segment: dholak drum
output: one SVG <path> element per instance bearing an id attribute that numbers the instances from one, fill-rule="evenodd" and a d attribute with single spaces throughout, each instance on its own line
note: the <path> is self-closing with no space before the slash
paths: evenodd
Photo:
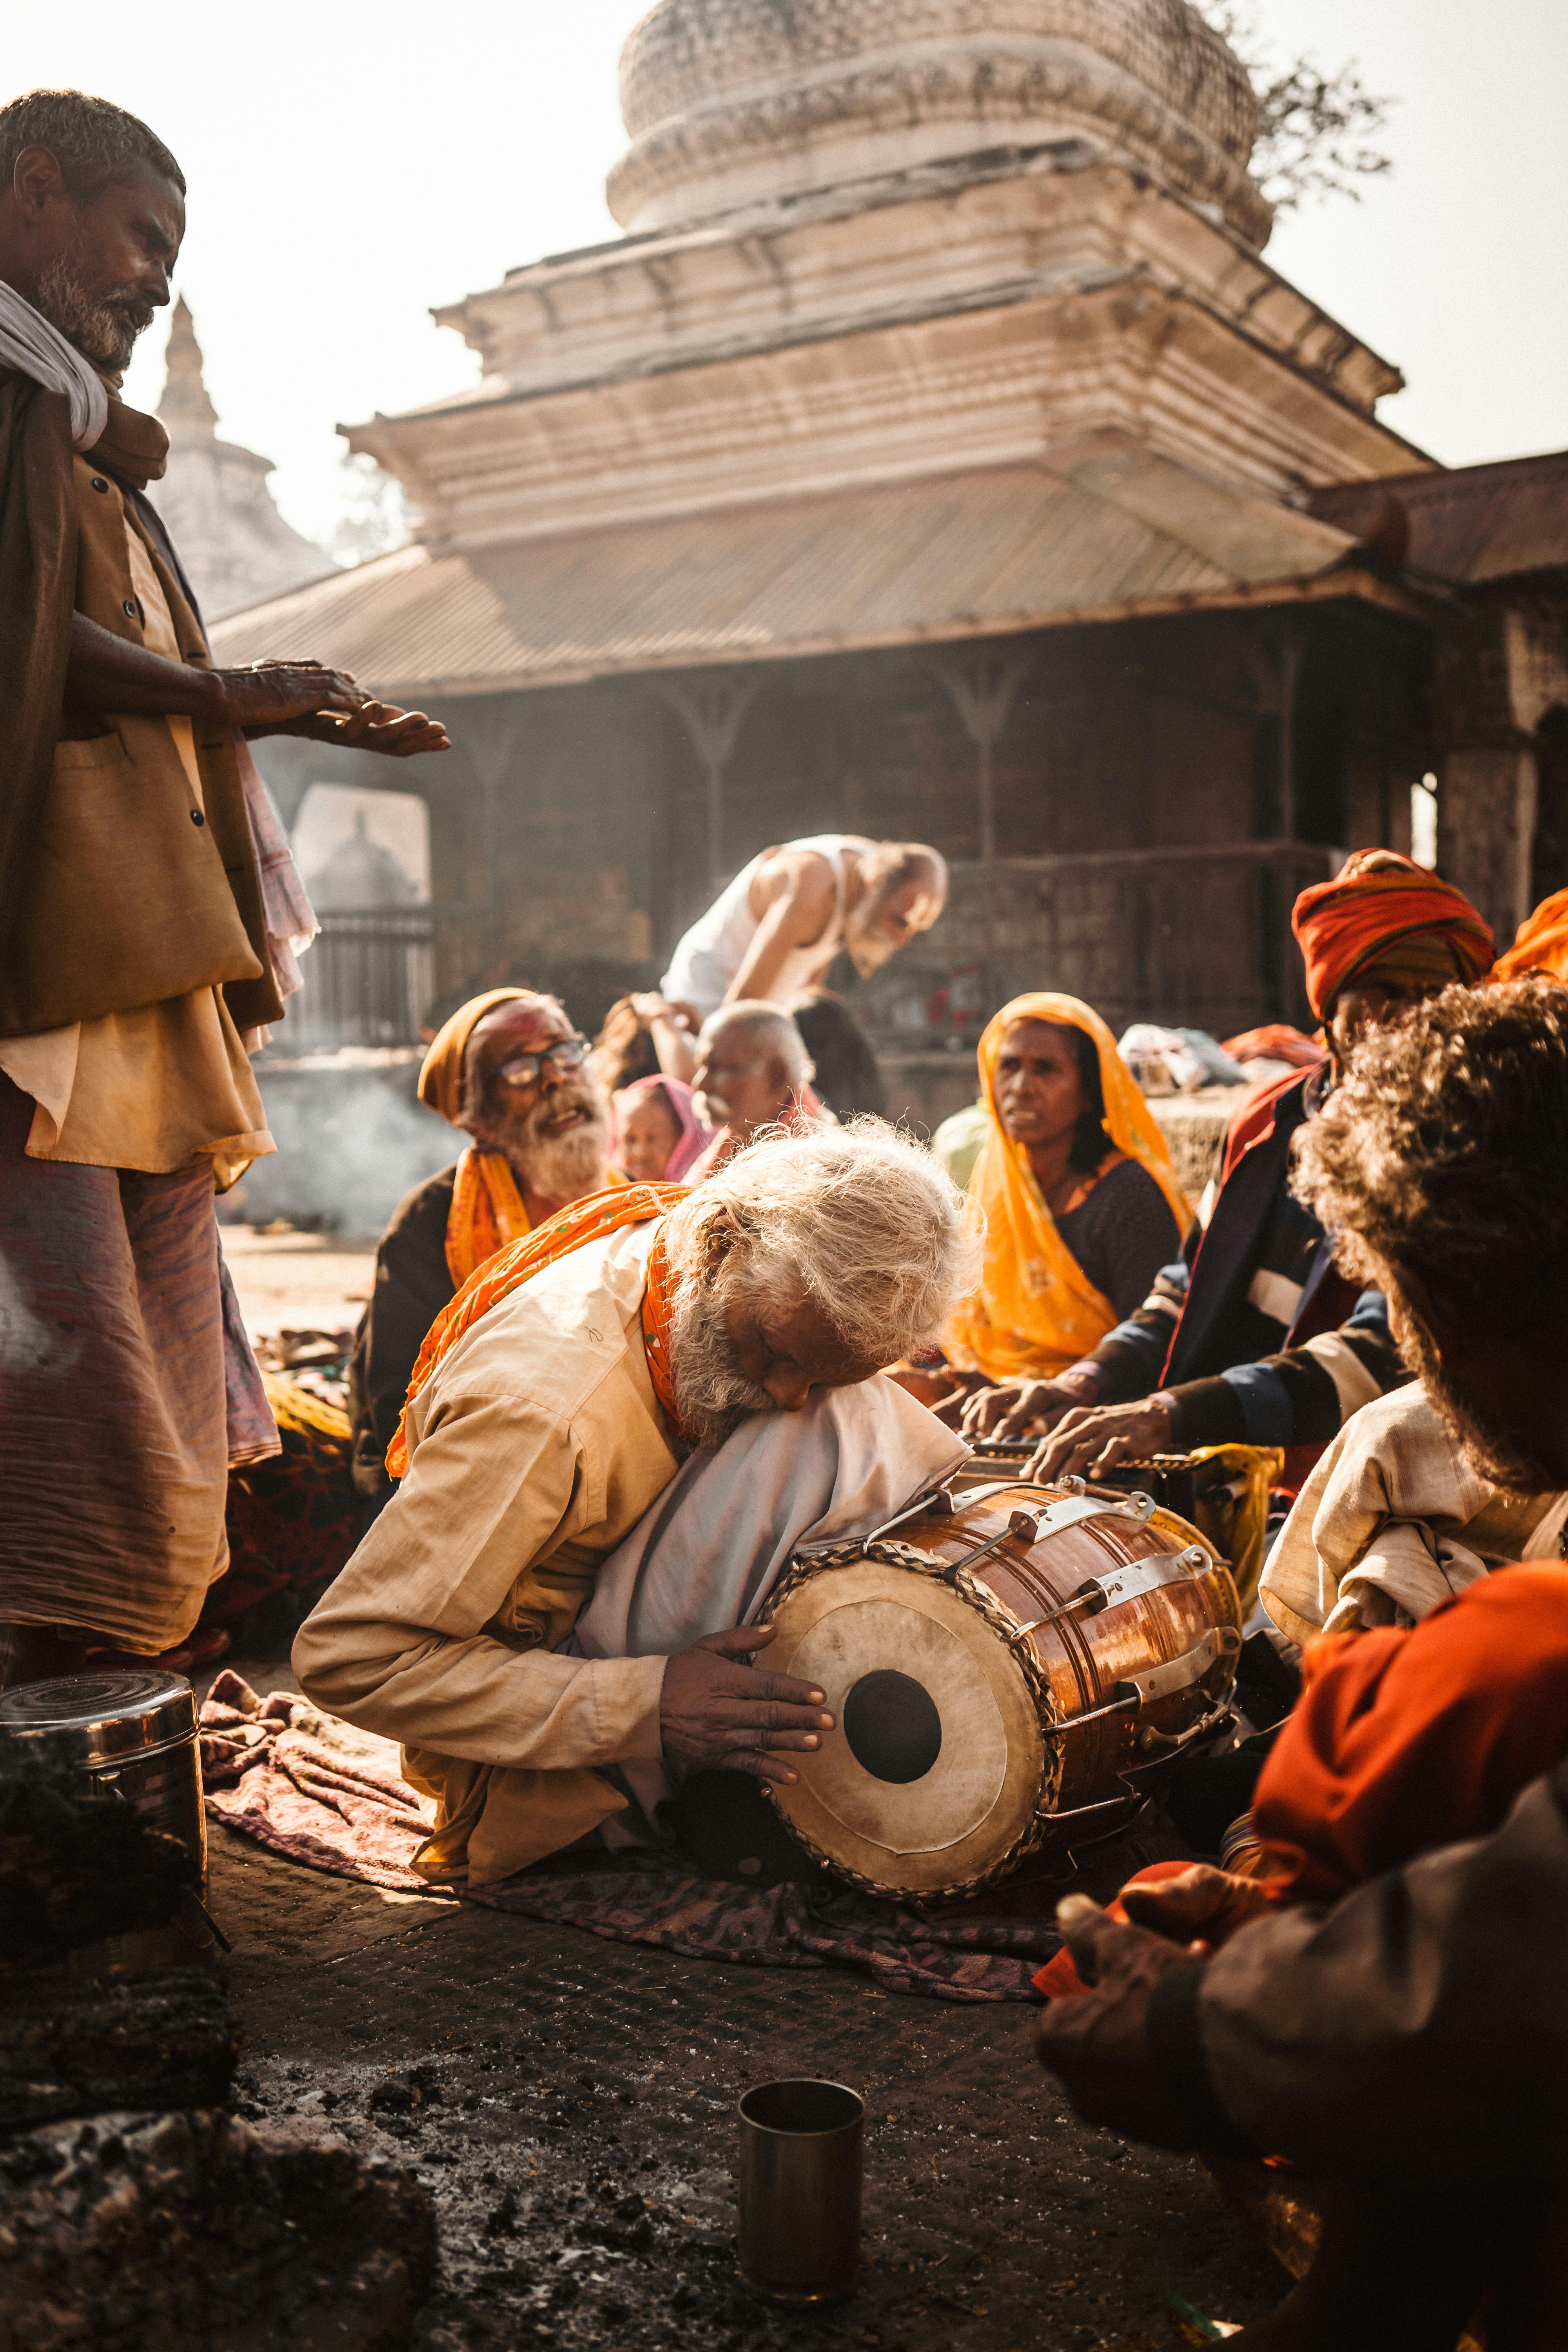
<path id="1" fill-rule="evenodd" d="M 1037 1853 L 1110 1834 L 1131 1821 L 1178 1755 L 1224 1725 L 1241 1643 L 1238 1601 L 1230 1572 L 1194 1527 L 1140 1495 L 1087 1487 L 1076 1478 L 1047 1488 L 970 1469 L 870 1538 L 796 1553 L 763 1619 L 776 1628 L 765 1666 L 814 1682 L 837 1720 L 817 1751 L 791 1758 L 799 1780 L 766 1791 L 805 1851 L 860 1885 L 886 1896 L 969 1893 Z"/>

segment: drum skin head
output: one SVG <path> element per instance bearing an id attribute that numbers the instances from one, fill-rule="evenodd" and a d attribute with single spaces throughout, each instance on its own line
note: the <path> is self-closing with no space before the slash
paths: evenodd
<path id="1" fill-rule="evenodd" d="M 972 1881 L 1001 1863 L 1028 1828 L 1040 1793 L 1046 1747 L 1033 1697 L 1020 1668 L 979 1612 L 942 1582 L 899 1568 L 864 1560 L 813 1576 L 786 1595 L 777 1610 L 767 1669 L 805 1678 L 823 1689 L 837 1723 L 818 1751 L 791 1758 L 801 1777 L 793 1786 L 775 1784 L 772 1792 L 786 1822 L 812 1844 L 889 1895 L 921 1895 Z"/>

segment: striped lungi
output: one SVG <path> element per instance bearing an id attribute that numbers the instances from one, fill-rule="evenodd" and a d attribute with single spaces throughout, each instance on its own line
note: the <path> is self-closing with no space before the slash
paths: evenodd
<path id="1" fill-rule="evenodd" d="M 225 1511 L 229 1463 L 277 1450 L 276 1432 L 220 1254 L 210 1164 L 159 1174 L 27 1159 L 25 1150 L 34 1103 L 0 1074 L 0 1624 L 59 1627 L 116 1649 L 153 1655 L 180 1643 L 195 1624 L 207 1588 L 227 1565 Z"/>

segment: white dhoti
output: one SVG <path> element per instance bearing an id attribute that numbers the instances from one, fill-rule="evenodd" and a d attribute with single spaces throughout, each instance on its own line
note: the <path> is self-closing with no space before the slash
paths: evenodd
<path id="1" fill-rule="evenodd" d="M 795 1549 L 868 1533 L 957 1467 L 969 1453 L 966 1444 L 895 1383 L 879 1376 L 852 1387 L 816 1391 L 800 1413 L 766 1412 L 749 1418 L 721 1447 L 694 1454 L 599 1571 L 592 1598 L 564 1647 L 590 1658 L 673 1655 L 706 1634 L 753 1622 Z M 624 1762 L 614 1771 L 633 1804 L 604 1823 L 599 1835 L 612 1847 L 650 1842 L 657 1807 L 679 1786 L 685 1769 L 668 1763 Z"/>

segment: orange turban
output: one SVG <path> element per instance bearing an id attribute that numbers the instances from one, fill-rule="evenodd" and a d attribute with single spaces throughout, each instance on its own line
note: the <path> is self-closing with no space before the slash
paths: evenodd
<path id="1" fill-rule="evenodd" d="M 1339 992 L 1373 964 L 1395 958 L 1426 965 L 1430 950 L 1436 953 L 1431 979 L 1477 981 L 1491 968 L 1495 952 L 1491 929 L 1460 890 L 1401 854 L 1376 849 L 1355 853 L 1333 879 L 1307 888 L 1295 901 L 1291 925 L 1305 961 L 1307 993 L 1313 1011 L 1321 1020 L 1328 1018 Z"/>
<path id="2" fill-rule="evenodd" d="M 1500 984 L 1535 975 L 1568 982 L 1568 888 L 1552 894 L 1539 905 L 1520 929 L 1512 946 L 1499 956 L 1491 977 Z"/>
<path id="3" fill-rule="evenodd" d="M 419 1099 L 454 1125 L 462 1112 L 466 1053 L 470 1035 L 482 1017 L 496 1005 L 512 1000 L 544 1005 L 554 1001 L 524 987 L 503 987 L 483 992 L 465 1003 L 444 1024 L 430 1045 L 420 1070 L 417 1088 Z"/>

